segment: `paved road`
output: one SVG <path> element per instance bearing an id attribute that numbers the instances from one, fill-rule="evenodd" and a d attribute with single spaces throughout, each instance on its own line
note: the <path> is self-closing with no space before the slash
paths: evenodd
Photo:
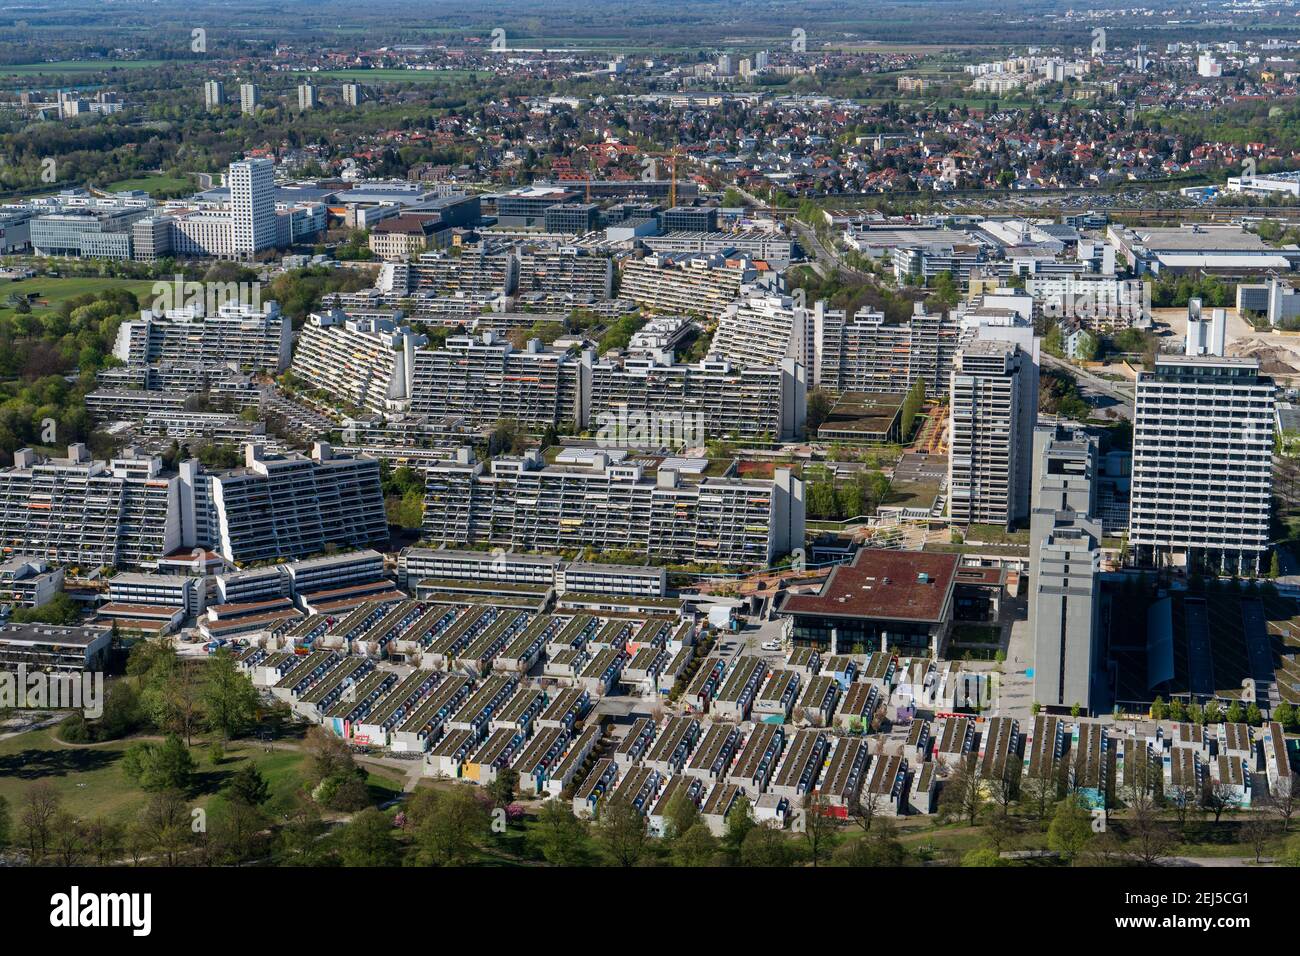
<path id="1" fill-rule="evenodd" d="M 1130 420 L 1134 418 L 1132 390 L 1130 386 L 1122 386 L 1102 378 L 1082 368 L 1043 352 L 1041 356 L 1042 364 L 1047 367 L 1059 369 L 1073 376 L 1078 382 L 1084 397 L 1100 411 L 1112 410 L 1120 417 Z"/>

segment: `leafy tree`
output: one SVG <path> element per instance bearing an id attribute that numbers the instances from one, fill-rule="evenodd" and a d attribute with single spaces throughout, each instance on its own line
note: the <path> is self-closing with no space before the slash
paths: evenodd
<path id="1" fill-rule="evenodd" d="M 807 434 L 810 439 L 815 438 L 818 428 L 828 419 L 832 406 L 831 398 L 828 393 L 820 388 L 815 388 L 808 393 L 806 403 L 806 424 Z"/>
<path id="2" fill-rule="evenodd" d="M 277 862 L 289 865 L 319 865 L 324 855 L 321 838 L 327 830 L 316 803 L 300 794 L 292 806 L 283 825 L 278 830 Z"/>
<path id="3" fill-rule="evenodd" d="M 578 819 L 562 800 L 552 798 L 544 802 L 538 812 L 536 820 L 529 828 L 527 840 L 530 847 L 552 865 L 569 867 L 583 865 L 589 861 L 591 853 L 590 838 L 585 822 Z"/>
<path id="4" fill-rule="evenodd" d="M 665 814 L 667 826 L 665 835 L 670 841 L 690 830 L 693 826 L 701 821 L 700 813 L 694 802 L 680 792 L 668 805 L 665 809 Z"/>
<path id="5" fill-rule="evenodd" d="M 123 771 L 143 789 L 150 792 L 169 790 L 184 791 L 189 789 L 196 764 L 188 748 L 175 734 L 169 734 L 161 744 L 141 742 L 131 745 L 124 754 L 122 761 Z"/>
<path id="6" fill-rule="evenodd" d="M 740 857 L 742 865 L 749 867 L 789 867 L 799 858 L 793 842 L 780 830 L 773 826 L 765 825 L 755 825 L 747 834 L 741 847 Z"/>
<path id="7" fill-rule="evenodd" d="M 718 841 L 703 821 L 694 824 L 674 839 L 670 848 L 670 856 L 675 865 L 682 867 L 701 867 L 713 865 L 718 853 Z"/>
<path id="8" fill-rule="evenodd" d="M 1048 847 L 1057 852 L 1066 863 L 1072 863 L 1083 850 L 1092 836 L 1091 816 L 1074 800 L 1065 800 L 1058 804 L 1048 829 Z"/>
<path id="9" fill-rule="evenodd" d="M 223 648 L 211 656 L 206 663 L 201 699 L 208 726 L 227 740 L 243 735 L 256 719 L 258 704 L 257 692 L 248 676 L 240 672 L 231 653 Z"/>
<path id="10" fill-rule="evenodd" d="M 597 842 L 606 855 L 616 866 L 629 867 L 637 865 L 648 852 L 649 835 L 646 818 L 628 800 L 615 797 L 601 802 L 596 820 L 595 835 Z"/>
<path id="11" fill-rule="evenodd" d="M 988 847 L 970 850 L 961 858 L 961 867 L 998 867 L 1006 864 L 997 851 Z"/>
<path id="12" fill-rule="evenodd" d="M 879 819 L 867 835 L 860 839 L 851 841 L 840 848 L 835 857 L 836 865 L 860 867 L 893 867 L 905 865 L 908 861 L 908 854 L 906 849 L 898 839 L 895 824 L 889 817 Z"/>
<path id="13" fill-rule="evenodd" d="M 265 803 L 269 796 L 269 785 L 259 769 L 254 764 L 249 764 L 235 773 L 225 790 L 231 800 L 253 806 Z"/>
<path id="14" fill-rule="evenodd" d="M 726 830 L 723 839 L 723 848 L 733 862 L 739 862 L 742 846 L 749 833 L 757 824 L 751 813 L 751 805 L 747 798 L 742 796 L 735 803 L 726 818 Z"/>
<path id="15" fill-rule="evenodd" d="M 339 843 L 339 852 L 341 864 L 351 867 L 384 867 L 397 865 L 402 857 L 395 837 L 393 824 L 390 818 L 375 808 L 368 808 L 356 814 L 342 832 Z"/>
<path id="16" fill-rule="evenodd" d="M 427 789 L 419 792 L 408 808 L 408 819 L 413 823 L 417 862 L 422 865 L 455 866 L 469 862 L 487 838 L 491 826 L 489 810 L 470 787 L 454 787 L 447 790 Z"/>
<path id="17" fill-rule="evenodd" d="M 1297 720 L 1297 710 L 1289 702 L 1283 701 L 1274 711 L 1273 717 L 1289 732 L 1294 732 L 1300 724 Z"/>
<path id="18" fill-rule="evenodd" d="M 497 807 L 506 807 L 515 799 L 519 777 L 518 771 L 508 768 L 499 772 L 495 779 L 487 786 L 487 792 L 492 799 L 493 805 Z"/>

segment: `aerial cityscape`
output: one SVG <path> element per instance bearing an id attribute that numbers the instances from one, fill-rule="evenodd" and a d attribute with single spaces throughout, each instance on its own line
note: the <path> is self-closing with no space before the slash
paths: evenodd
<path id="1" fill-rule="evenodd" d="M 914 868 L 919 890 L 952 868 L 1034 869 L 1041 887 L 1080 869 L 1269 871 L 1300 864 L 1300 373 L 1300 0 L 803 2 L 492 0 L 486 3 L 46 0 L 0 11 L 0 869 L 102 871 L 356 867 Z M 66 877 L 52 903 L 51 926 L 109 926 Z M 1252 925 L 1223 907 L 1204 911 L 1205 929 Z"/>

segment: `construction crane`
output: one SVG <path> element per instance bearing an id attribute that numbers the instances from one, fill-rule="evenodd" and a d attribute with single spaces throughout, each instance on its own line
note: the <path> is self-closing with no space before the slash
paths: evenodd
<path id="1" fill-rule="evenodd" d="M 658 172 L 657 158 L 668 157 L 670 168 L 670 178 L 669 209 L 677 205 L 676 198 L 677 161 L 680 156 L 675 149 L 670 151 L 646 152 L 645 157 L 655 162 L 654 171 L 657 178 Z"/>

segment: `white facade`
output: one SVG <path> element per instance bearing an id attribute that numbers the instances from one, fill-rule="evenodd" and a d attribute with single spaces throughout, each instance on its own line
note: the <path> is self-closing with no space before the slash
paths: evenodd
<path id="1" fill-rule="evenodd" d="M 251 255 L 276 245 L 277 235 L 274 189 L 274 163 L 268 158 L 255 158 L 232 163 L 229 168 L 228 178 L 233 236 L 232 243 L 234 253 L 238 255 Z"/>

